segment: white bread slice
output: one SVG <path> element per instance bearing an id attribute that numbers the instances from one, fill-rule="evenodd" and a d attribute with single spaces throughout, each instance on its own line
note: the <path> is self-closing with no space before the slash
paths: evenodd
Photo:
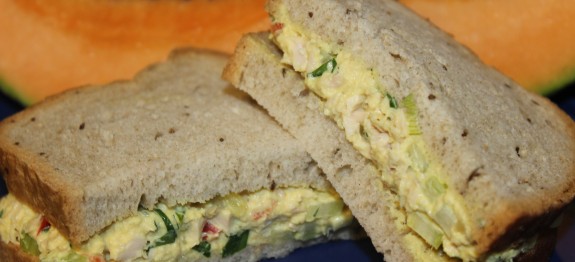
<path id="1" fill-rule="evenodd" d="M 482 252 L 499 249 L 548 225 L 563 207 L 572 200 L 575 193 L 575 128 L 572 120 L 548 100 L 528 92 L 498 72 L 485 66 L 473 54 L 442 32 L 394 1 L 269 1 L 268 8 L 273 16 L 275 10 L 286 7 L 290 18 L 296 25 L 343 50 L 357 55 L 358 59 L 381 74 L 381 81 L 393 96 L 402 97 L 412 93 L 419 109 L 417 117 L 424 140 L 433 154 L 439 157 L 450 182 L 463 197 L 474 218 L 485 223 L 473 229 L 474 246 Z M 378 250 L 386 255 L 386 260 L 397 261 L 414 259 L 400 240 L 404 232 L 398 232 L 390 222 L 392 214 L 388 209 L 395 199 L 381 194 L 376 171 L 362 171 L 373 167 L 354 151 L 335 124 L 318 113 L 319 99 L 307 90 L 300 79 L 279 63 L 280 53 L 266 41 L 266 36 L 253 36 L 244 39 L 239 45 L 234 56 L 224 73 L 224 78 L 246 91 L 268 110 L 278 121 L 304 144 L 367 231 Z"/>
<path id="2" fill-rule="evenodd" d="M 219 77 L 228 57 L 219 54 L 192 50 L 176 52 L 167 62 L 155 65 L 138 74 L 134 80 L 118 82 L 104 86 L 80 88 L 50 98 L 7 119 L 0 124 L 0 161 L 9 192 L 45 216 L 61 233 L 75 244 L 82 242 L 109 224 L 137 212 L 139 205 L 150 207 L 161 200 L 167 204 L 201 202 L 232 192 L 253 191 L 263 188 L 290 186 L 330 188 L 316 164 L 291 136 L 282 129 L 244 94 L 230 87 Z"/>

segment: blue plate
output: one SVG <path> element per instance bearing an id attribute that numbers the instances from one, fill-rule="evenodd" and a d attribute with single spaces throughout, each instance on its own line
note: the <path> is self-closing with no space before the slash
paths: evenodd
<path id="1" fill-rule="evenodd" d="M 287 257 L 268 261 L 280 261 L 284 262 L 299 261 L 327 261 L 331 262 L 340 261 L 354 261 L 358 262 L 377 261 L 382 261 L 382 256 L 376 252 L 374 248 L 368 240 L 362 240 L 358 241 L 338 241 L 314 246 L 297 250 Z M 559 237 L 557 245 L 551 261 L 555 262 L 564 261 L 575 261 L 575 202 L 569 205 L 562 225 L 559 230 Z M 551 100 L 558 105 L 575 120 L 575 84 L 552 96 L 550 96 Z M 21 110 L 21 106 L 1 93 L 0 96 L 0 120 Z M 6 195 L 6 188 L 3 180 L 0 180 L 0 196 Z"/>

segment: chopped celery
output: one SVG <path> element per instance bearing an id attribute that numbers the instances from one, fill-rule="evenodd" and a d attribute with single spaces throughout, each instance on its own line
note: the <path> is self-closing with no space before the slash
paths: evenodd
<path id="1" fill-rule="evenodd" d="M 342 201 L 336 201 L 338 200 L 334 201 L 333 201 L 325 203 L 320 203 L 320 204 L 309 207 L 306 214 L 306 221 L 309 222 L 314 220 L 318 218 L 326 218 L 340 214 L 343 208 L 344 204 Z"/>
<path id="2" fill-rule="evenodd" d="M 336 59 L 334 58 L 331 59 L 310 73 L 309 72 L 308 77 L 318 77 L 323 75 L 326 71 L 331 71 L 329 72 L 333 73 L 337 65 Z"/>
<path id="3" fill-rule="evenodd" d="M 444 231 L 450 231 L 457 222 L 458 220 L 452 209 L 449 205 L 444 204 L 441 208 L 434 216 L 435 220 Z"/>
<path id="4" fill-rule="evenodd" d="M 40 255 L 40 253 L 38 245 L 36 240 L 27 233 L 23 232 L 19 242 L 20 246 L 21 249 L 26 253 L 36 256 Z"/>
<path id="5" fill-rule="evenodd" d="M 226 244 L 223 249 L 222 256 L 223 258 L 228 257 L 242 250 L 247 246 L 249 235 L 249 230 L 246 230 L 238 234 L 230 236 L 227 243 Z"/>
<path id="6" fill-rule="evenodd" d="M 285 241 L 292 240 L 294 239 L 294 235 L 291 230 L 291 225 L 285 224 L 287 225 L 277 226 L 279 225 L 269 227 L 263 230 L 261 235 L 265 239 L 270 243 L 275 244 L 281 243 Z"/>
<path id="7" fill-rule="evenodd" d="M 220 207 L 224 208 L 228 208 L 233 215 L 237 217 L 241 217 L 245 216 L 248 208 L 247 207 L 247 200 L 239 194 L 231 193 L 226 196 L 219 199 L 219 203 Z"/>
<path id="8" fill-rule="evenodd" d="M 183 220 L 185 213 L 185 208 L 181 206 L 177 206 L 175 209 L 175 212 L 178 222 L 181 224 Z"/>
<path id="9" fill-rule="evenodd" d="M 424 191 L 428 198 L 432 199 L 432 200 L 438 197 L 443 194 L 446 190 L 446 186 L 437 178 L 433 176 L 430 176 L 425 182 Z"/>
<path id="10" fill-rule="evenodd" d="M 428 167 L 428 163 L 425 156 L 419 147 L 415 144 L 414 144 L 409 147 L 408 151 L 408 155 L 409 155 L 412 162 L 412 167 L 418 171 L 423 173 L 426 172 L 426 171 Z"/>
<path id="11" fill-rule="evenodd" d="M 206 241 L 203 241 L 193 247 L 191 248 L 194 250 L 200 253 L 204 256 L 206 257 L 210 257 L 211 255 L 211 245 L 210 243 Z"/>
<path id="12" fill-rule="evenodd" d="M 419 126 L 417 118 L 418 110 L 412 94 L 411 94 L 407 96 L 402 100 L 402 103 L 405 108 L 406 115 L 408 122 L 408 126 L 409 134 L 412 135 L 419 135 L 422 133 Z"/>
<path id="13" fill-rule="evenodd" d="M 316 223 L 311 222 L 303 224 L 302 229 L 296 233 L 294 238 L 297 240 L 304 241 L 310 240 L 315 238 L 320 234 L 318 227 Z"/>
<path id="14" fill-rule="evenodd" d="M 392 96 L 388 93 L 386 93 L 386 96 L 389 100 L 389 104 L 391 108 L 397 109 L 399 106 L 397 100 Z"/>
<path id="15" fill-rule="evenodd" d="M 417 212 L 413 212 L 408 214 L 407 221 L 407 225 L 412 229 L 427 242 L 431 246 L 436 249 L 442 244 L 443 233 L 439 227 L 429 218 L 424 214 Z"/>

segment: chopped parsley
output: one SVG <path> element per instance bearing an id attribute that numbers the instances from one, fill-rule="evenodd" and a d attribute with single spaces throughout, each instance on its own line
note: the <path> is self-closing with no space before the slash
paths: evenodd
<path id="1" fill-rule="evenodd" d="M 249 230 L 246 230 L 238 234 L 230 236 L 225 246 L 224 245 L 222 256 L 223 258 L 228 257 L 244 249 L 247 245 L 248 240 L 249 236 Z"/>
<path id="2" fill-rule="evenodd" d="M 323 75 L 326 71 L 330 71 L 332 73 L 334 72 L 337 65 L 337 63 L 335 57 L 334 57 L 310 73 L 309 72 L 308 77 L 318 77 Z"/>
<path id="3" fill-rule="evenodd" d="M 2 218 L 4 213 L 4 210 L 0 210 L 0 218 Z"/>
<path id="4" fill-rule="evenodd" d="M 39 256 L 40 254 L 39 248 L 36 240 L 27 233 L 23 232 L 19 242 L 20 246 L 20 247 L 24 252 L 35 256 Z"/>
<path id="5" fill-rule="evenodd" d="M 200 253 L 204 256 L 206 257 L 210 257 L 211 255 L 211 245 L 210 243 L 206 241 L 203 241 L 193 247 L 191 248 L 194 250 Z"/>
<path id="6" fill-rule="evenodd" d="M 389 100 L 389 104 L 391 108 L 397 109 L 399 106 L 397 100 L 392 96 L 388 93 L 387 92 L 386 96 Z"/>
<path id="7" fill-rule="evenodd" d="M 154 210 L 160 217 L 164 223 L 167 230 L 166 234 L 165 234 L 154 242 L 153 244 L 148 247 L 148 251 L 153 248 L 169 244 L 174 243 L 177 236 L 176 230 L 175 229 L 168 217 L 166 216 L 164 212 L 159 209 L 154 209 Z"/>

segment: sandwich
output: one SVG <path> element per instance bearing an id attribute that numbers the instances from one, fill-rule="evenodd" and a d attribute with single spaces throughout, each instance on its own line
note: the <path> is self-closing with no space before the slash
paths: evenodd
<path id="1" fill-rule="evenodd" d="M 395 1 L 367 0 L 300 1 L 270 0 L 267 6 L 273 25 L 269 33 L 249 34 L 241 40 L 222 75 L 235 86 L 249 94 L 306 147 L 368 234 L 376 249 L 389 261 L 514 261 L 523 260 L 541 261 L 551 255 L 555 239 L 555 230 L 564 206 L 572 201 L 575 191 L 575 129 L 573 120 L 547 99 L 526 91 L 501 73 L 485 65 L 471 52 L 443 32 Z"/>
<path id="2" fill-rule="evenodd" d="M 119 81 L 108 85 L 78 88 L 50 98 L 4 120 L 0 125 L 0 163 L 9 194 L 0 200 L 0 257 L 5 261 L 191 261 L 197 260 L 252 261 L 268 257 L 281 257 L 298 247 L 333 239 L 353 237 L 357 232 L 351 213 L 326 179 L 316 163 L 301 147 L 297 141 L 281 128 L 245 94 L 232 88 L 219 77 L 228 57 L 207 51 L 188 50 L 175 52 L 166 62 L 152 66 L 140 73 L 132 81 Z"/>

